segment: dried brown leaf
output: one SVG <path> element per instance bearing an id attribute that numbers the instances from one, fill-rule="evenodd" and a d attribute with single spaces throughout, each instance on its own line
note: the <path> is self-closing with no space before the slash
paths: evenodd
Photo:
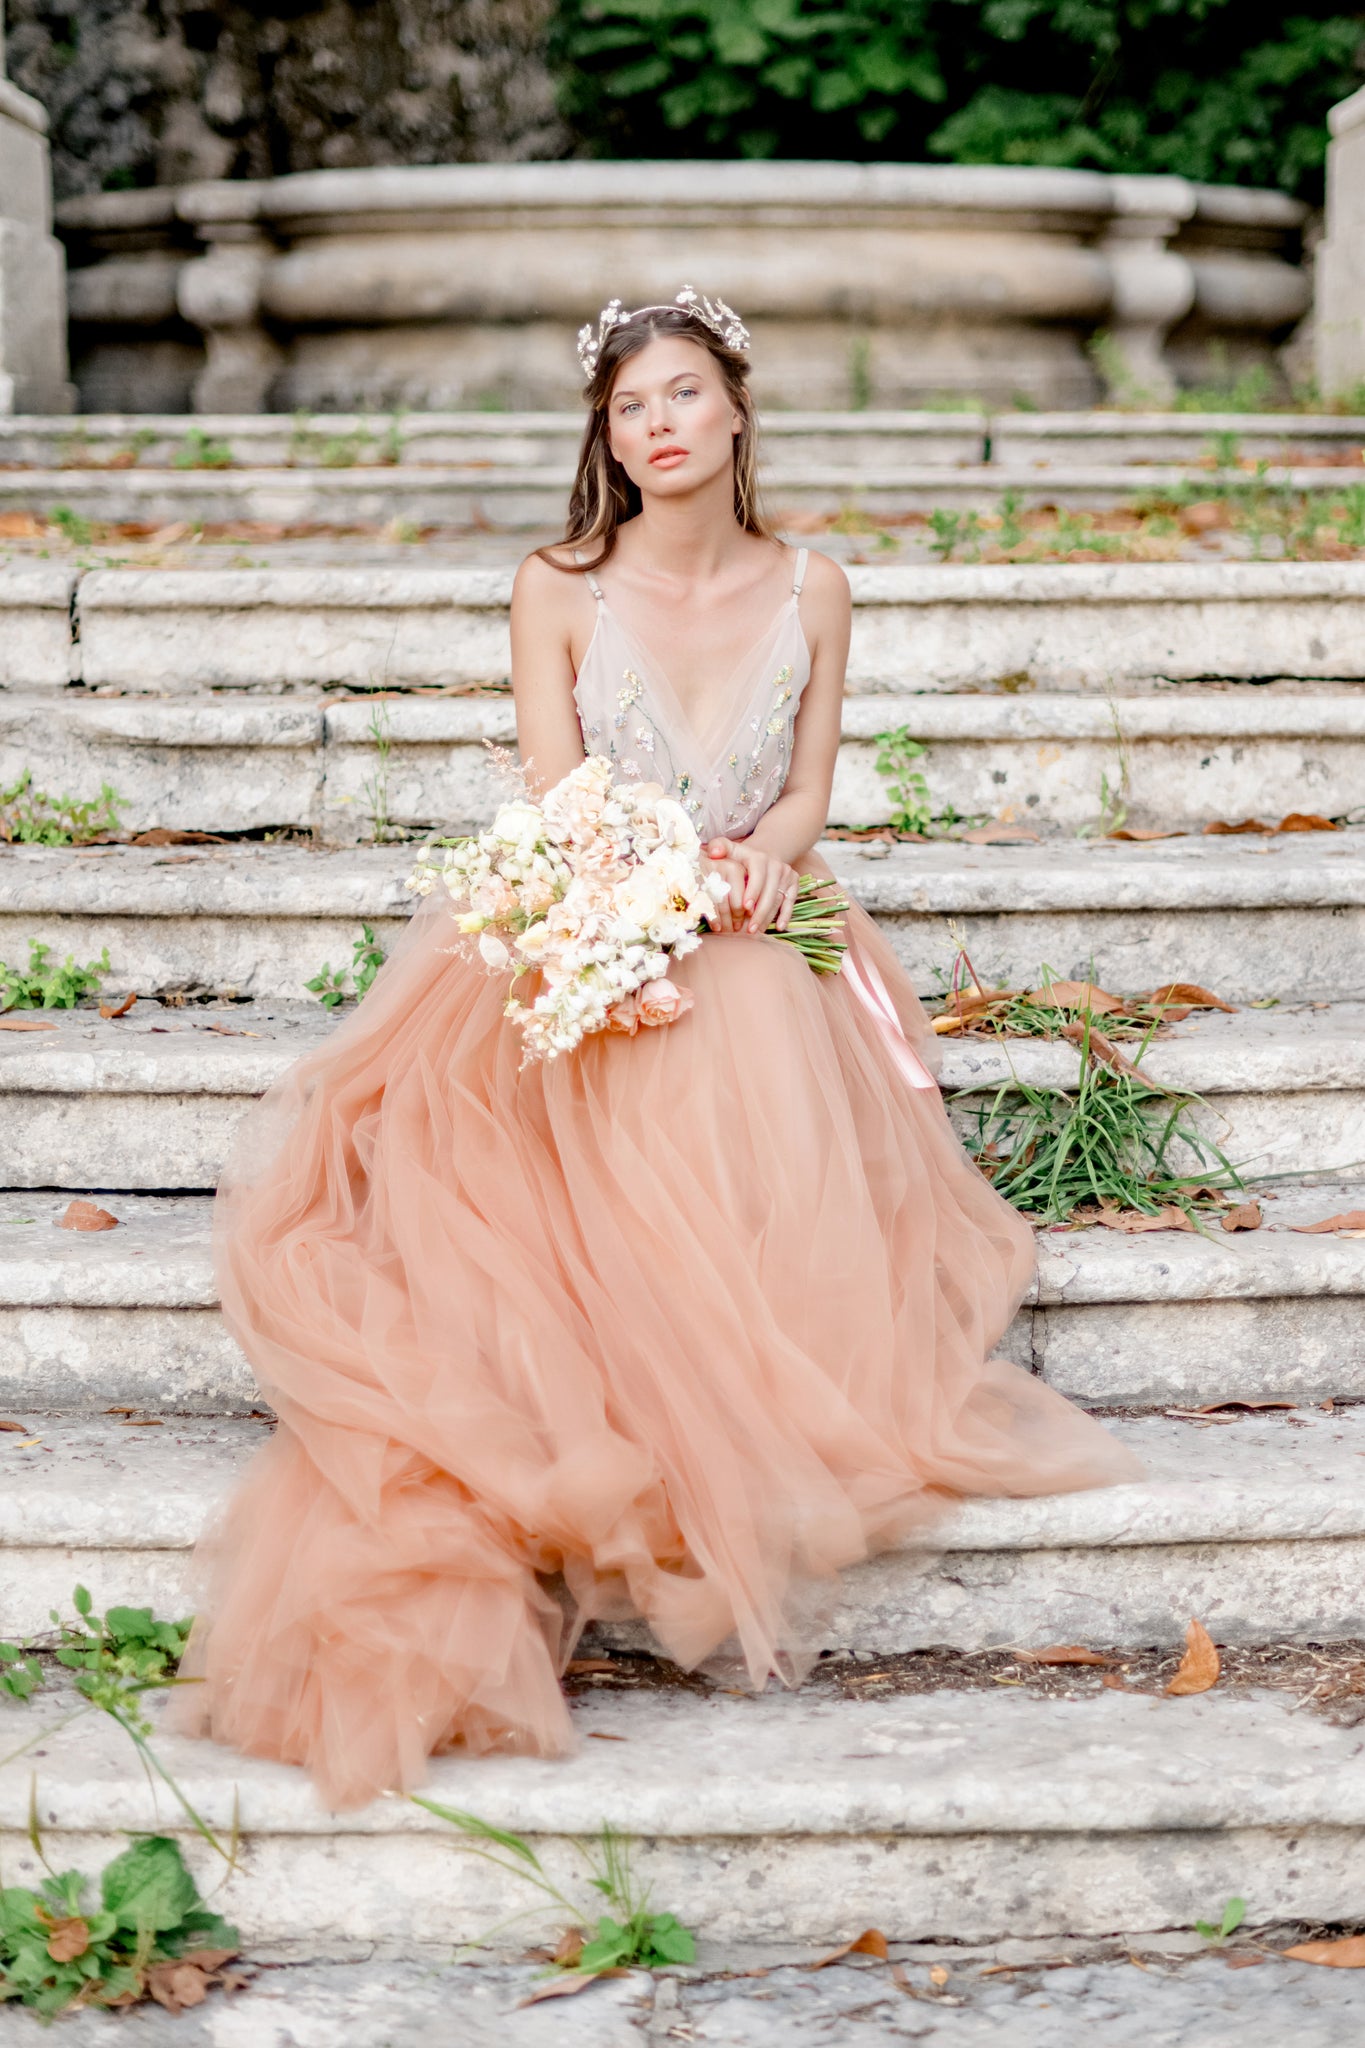
<path id="1" fill-rule="evenodd" d="M 1174 1205 L 1166 1205 L 1153 1214 L 1133 1209 L 1123 1209 L 1110 1205 L 1097 1206 L 1089 1205 L 1073 1211 L 1073 1221 L 1088 1226 L 1097 1225 L 1129 1235 L 1169 1229 L 1193 1232 L 1195 1227 L 1187 1212 Z"/>
<path id="2" fill-rule="evenodd" d="M 49 1020 L 0 1014 L 0 1030 L 18 1032 L 51 1031 L 58 1029 L 56 1024 Z"/>
<path id="3" fill-rule="evenodd" d="M 15 1433 L 23 1435 L 28 1435 L 28 1425 L 10 1420 L 0 1420 L 0 1433 Z"/>
<path id="4" fill-rule="evenodd" d="M 575 1995 L 594 1983 L 606 1978 L 628 1976 L 629 1972 L 623 1968 L 613 1968 L 590 1973 L 567 1973 L 540 1986 L 518 2002 L 518 2008 L 527 2006 L 550 1999 Z"/>
<path id="5" fill-rule="evenodd" d="M 965 830 L 956 835 L 961 841 L 972 844 L 985 844 L 1019 842 L 1039 842 L 1039 833 L 1025 826 L 1000 822 L 996 822 Z"/>
<path id="6" fill-rule="evenodd" d="M 49 1957 L 57 1963 L 67 1963 L 84 1954 L 90 1945 L 89 1928 L 84 1918 L 73 1917 L 48 1922 L 50 1930 L 46 1946 Z"/>
<path id="7" fill-rule="evenodd" d="M 1353 1234 L 1365 1230 L 1365 1208 L 1340 1213 L 1307 1225 L 1290 1226 L 1291 1230 L 1299 1234 L 1320 1234 L 1338 1232 Z"/>
<path id="8" fill-rule="evenodd" d="M 1335 832 L 1340 829 L 1333 821 L 1320 815 L 1294 812 L 1286 815 L 1275 829 L 1280 833 L 1323 831 Z"/>
<path id="9" fill-rule="evenodd" d="M 1171 1004 L 1178 1004 L 1188 1008 L 1211 1008 L 1230 1014 L 1236 1014 L 1236 1006 L 1229 1004 L 1208 989 L 1196 984 L 1175 982 L 1161 986 L 1134 1000 L 1146 1006 L 1163 1008 Z"/>
<path id="10" fill-rule="evenodd" d="M 1186 1634 L 1186 1650 L 1176 1673 L 1164 1690 L 1167 1696 L 1190 1696 L 1204 1693 L 1215 1685 L 1221 1672 L 1221 1662 L 1218 1651 L 1207 1631 L 1197 1619 L 1191 1618 Z"/>
<path id="11" fill-rule="evenodd" d="M 1365 1968 L 1365 1936 L 1356 1935 L 1334 1939 L 1305 1942 L 1280 1952 L 1285 1958 L 1333 1968 Z"/>
<path id="12" fill-rule="evenodd" d="M 801 1966 L 810 1970 L 820 1970 L 840 1961 L 852 1954 L 869 1954 L 880 1960 L 889 1960 L 889 1950 L 886 1938 L 878 1929 L 866 1929 L 854 1939 L 810 1962 Z"/>
<path id="13" fill-rule="evenodd" d="M 950 1974 L 947 1968 L 941 1965 L 935 1965 L 930 1970 L 929 1975 L 931 1984 L 939 1988 L 948 1983 Z"/>
<path id="14" fill-rule="evenodd" d="M 58 1227 L 79 1232 L 97 1232 L 118 1228 L 118 1219 L 109 1212 L 91 1201 L 80 1199 L 73 1199 L 56 1223 Z"/>
<path id="15" fill-rule="evenodd" d="M 1137 1067 L 1121 1053 L 1113 1041 L 1093 1027 L 1078 1019 L 1074 1019 L 1062 1026 L 1060 1035 L 1069 1042 L 1078 1046 L 1088 1045 L 1091 1053 L 1114 1071 L 1123 1074 L 1135 1074 Z"/>
<path id="16" fill-rule="evenodd" d="M 117 1005 L 111 1002 L 102 1002 L 99 1009 L 100 1017 L 107 1020 L 120 1017 L 128 1013 L 138 999 L 135 991 L 130 991 Z"/>
<path id="17" fill-rule="evenodd" d="M 1041 1649 L 1018 1650 L 1013 1653 L 1019 1661 L 1048 1666 L 1109 1666 L 1115 1662 L 1113 1657 L 1079 1645 L 1054 1645 Z"/>
<path id="18" fill-rule="evenodd" d="M 565 1929 L 548 1960 L 563 1968 L 575 1968 L 582 1955 L 586 1937 L 583 1929 L 575 1927 Z"/>
<path id="19" fill-rule="evenodd" d="M 226 843 L 222 836 L 200 831 L 153 827 L 130 837 L 128 843 L 135 846 L 152 847 L 195 845 L 216 845 Z"/>
<path id="20" fill-rule="evenodd" d="M 183 1959 L 174 1962 L 154 1965 L 148 1969 L 146 1980 L 147 1991 L 151 1998 L 171 2012 L 176 2013 L 205 2002 L 209 1983 L 203 1970 Z"/>
<path id="21" fill-rule="evenodd" d="M 1206 824 L 1203 830 L 1205 835 L 1271 834 L 1277 829 L 1268 823 L 1254 819 L 1246 819 L 1235 823 L 1226 821 L 1214 821 Z"/>
<path id="22" fill-rule="evenodd" d="M 1258 1202 L 1253 1200 L 1230 1209 L 1220 1218 L 1223 1230 L 1229 1232 L 1259 1229 L 1263 1222 L 1263 1213 Z"/>
<path id="23" fill-rule="evenodd" d="M 1170 839 L 1186 835 L 1183 831 L 1145 828 L 1124 827 L 1106 834 L 1107 839 L 1120 841 L 1141 842 Z"/>
<path id="24" fill-rule="evenodd" d="M 1027 995 L 1026 1000 L 1036 1007 L 1066 1010 L 1087 1010 L 1096 1015 L 1129 1015 L 1129 1006 L 1123 998 L 1117 997 L 1088 981 L 1063 980 L 1047 983 Z"/>
<path id="25" fill-rule="evenodd" d="M 27 512 L 10 511 L 0 514 L 0 539 L 37 538 L 42 532 L 42 524 L 35 515 Z"/>
<path id="26" fill-rule="evenodd" d="M 622 1735 L 593 1730 L 588 1732 L 587 1739 L 614 1742 L 624 1742 L 629 1739 Z"/>
<path id="27" fill-rule="evenodd" d="M 598 1673 L 619 1674 L 622 1666 L 610 1659 L 589 1657 L 570 1659 L 564 1668 L 567 1676 L 579 1676 Z"/>

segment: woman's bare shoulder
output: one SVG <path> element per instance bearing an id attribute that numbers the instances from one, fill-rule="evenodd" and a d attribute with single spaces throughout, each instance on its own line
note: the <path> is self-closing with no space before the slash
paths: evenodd
<path id="1" fill-rule="evenodd" d="M 849 581 L 844 568 L 831 557 L 813 548 L 809 553 L 803 587 L 821 602 L 848 605 L 851 601 Z"/>
<path id="2" fill-rule="evenodd" d="M 552 620 L 569 621 L 582 607 L 583 580 L 581 574 L 564 572 L 577 570 L 572 551 L 569 547 L 557 547 L 547 551 L 556 558 L 552 562 L 539 552 L 528 555 L 521 563 L 514 578 L 512 602 L 514 610 L 519 612 L 530 605 L 539 616 Z"/>

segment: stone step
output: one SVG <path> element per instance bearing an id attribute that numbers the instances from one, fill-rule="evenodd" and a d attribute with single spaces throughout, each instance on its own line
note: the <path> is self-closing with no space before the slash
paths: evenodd
<path id="1" fill-rule="evenodd" d="M 1143 1457 L 1148 1476 L 1125 1486 L 1030 1500 L 971 1500 L 955 1506 L 922 1542 L 844 1573 L 818 1642 L 886 1655 L 942 1644 L 964 1650 L 1067 1642 L 1100 1645 L 1178 1644 L 1193 1613 L 1224 1643 L 1331 1641 L 1365 1635 L 1365 1412 L 1347 1408 L 1213 1424 L 1154 1418 L 1116 1419 L 1111 1427 Z M 0 1637 L 38 1632 L 77 1581 L 89 1587 L 97 1607 L 124 1601 L 184 1612 L 190 1547 L 268 1424 L 249 1420 L 166 1418 L 146 1423 L 54 1416 L 18 1409 L 31 1434 L 0 1443 L 6 1484 L 0 1499 Z M 612 1640 L 644 1643 L 638 1625 L 609 1630 Z"/>
<path id="2" fill-rule="evenodd" d="M 214 1187 L 245 1110 L 326 1028 L 317 1009 L 264 1003 L 214 1011 L 193 1007 L 168 1013 L 141 1003 L 127 1018 L 105 1021 L 89 1009 L 63 1013 L 52 1032 L 0 1033 L 0 1186 L 185 1191 Z M 1365 1175 L 1365 1004 L 1339 1004 L 1192 1018 L 1149 1047 L 1142 1071 L 1163 1088 L 1202 1095 L 1189 1121 L 1253 1178 L 1290 1172 L 1355 1181 Z M 1061 1042 L 943 1040 L 940 1085 L 953 1096 L 960 1128 L 971 1127 L 975 1109 L 1013 1081 L 1062 1092 L 1076 1085 L 1076 1048 Z M 1189 1156 L 1173 1148 L 1172 1162 L 1190 1165 Z"/>
<path id="3" fill-rule="evenodd" d="M 1247 1899 L 1254 1922 L 1352 1924 L 1365 1916 L 1365 1769 L 1357 1730 L 1266 1697 L 1139 1698 L 1086 1686 L 1084 1698 L 1038 1699 L 1002 1691 L 840 1701 L 808 1691 L 749 1699 L 649 1691 L 578 1699 L 572 1712 L 582 1747 L 568 1760 L 445 1757 L 433 1763 L 428 1796 L 528 1839 L 559 1886 L 591 1900 L 575 1841 L 610 1826 L 630 1839 L 635 1873 L 656 1911 L 674 1911 L 707 1945 L 734 1944 L 743 1970 L 767 1944 L 827 1948 L 875 1925 L 892 1940 L 943 1938 L 951 1943 L 1190 1929 L 1233 1894 Z M 196 1809 L 225 1838 L 241 1825 L 240 1869 L 212 1901 L 254 1948 L 314 1955 L 382 1943 L 405 1956 L 478 1941 L 520 1951 L 543 1927 L 525 1915 L 534 1895 L 459 1849 L 450 1827 L 401 1798 L 335 1817 L 322 1811 L 302 1771 L 247 1759 L 216 1746 L 157 1736 L 155 1751 Z M 133 1766 L 125 1736 L 99 1715 L 58 1732 L 0 1772 L 0 1850 L 9 1883 L 35 1885 L 43 1874 L 29 1839 L 30 1786 L 35 1780 L 45 1851 L 56 1868 L 99 1869 L 127 1833 L 177 1833 L 206 1893 L 218 1886 L 223 1866 L 191 1833 L 172 1797 Z M 7 1751 L 25 1740 L 42 1708 L 0 1705 L 0 1741 Z M 548 2019 L 545 2038 L 561 2039 L 562 2020 Z"/>
<path id="4" fill-rule="evenodd" d="M 95 523 L 166 526 L 182 521 L 207 524 L 257 522 L 287 526 L 381 527 L 397 521 L 419 528 L 493 528 L 502 532 L 560 527 L 576 473 L 572 450 L 558 463 L 533 467 L 514 462 L 348 467 L 137 469 L 34 468 L 8 471 L 0 484 L 0 509 L 50 518 L 59 507 Z M 1102 511 L 1144 500 L 1168 501 L 1242 488 L 1311 495 L 1328 502 L 1365 486 L 1365 471 L 1357 467 L 1268 465 L 1252 471 L 1166 463 L 1141 467 L 1117 461 L 1052 467 L 1053 459 L 947 466 L 899 461 L 885 448 L 874 457 L 837 465 L 790 459 L 765 464 L 760 478 L 769 512 L 780 523 L 795 516 L 833 517 L 855 511 L 873 518 L 947 510 L 994 513 L 1007 492 L 1021 511 L 1048 504 Z"/>
<path id="5" fill-rule="evenodd" d="M 876 463 L 953 469 L 989 461 L 1010 468 L 1043 466 L 1063 470 L 1085 465 L 1207 464 L 1218 450 L 1226 466 L 1264 460 L 1280 465 L 1333 464 L 1350 471 L 1361 464 L 1365 419 L 1335 414 L 1033 412 L 1014 410 L 1006 413 L 873 411 L 837 413 L 768 411 L 762 418 L 767 458 L 775 474 L 800 462 L 855 469 Z M 0 420 L 0 468 L 56 468 L 64 473 L 115 466 L 115 475 L 201 461 L 204 441 L 239 466 L 319 469 L 354 466 L 572 466 L 583 430 L 581 413 L 427 413 L 399 415 L 85 415 L 80 418 L 17 416 Z"/>
<path id="6" fill-rule="evenodd" d="M 848 684 L 853 692 L 1113 687 L 1148 679 L 1365 678 L 1365 562 L 1220 563 L 1039 564 L 851 569 L 855 621 Z M 509 666 L 507 623 L 511 570 L 438 568 L 88 569 L 9 565 L 0 569 L 0 686 L 10 689 L 63 689 L 74 679 L 93 689 L 159 694 L 234 689 L 469 687 L 505 683 Z"/>
<path id="7" fill-rule="evenodd" d="M 1139 992 L 1176 980 L 1196 980 L 1234 1003 L 1365 998 L 1365 833 L 1345 832 L 1033 844 L 827 842 L 822 849 L 845 886 L 879 920 L 922 995 L 942 991 L 961 932 L 981 976 L 995 986 L 1034 986 L 1044 965 L 1063 976 L 1094 976 L 1117 993 Z M 0 849 L 0 959 L 24 963 L 32 938 L 86 961 L 110 950 L 109 987 L 150 996 L 190 988 L 284 1001 L 295 999 L 324 962 L 347 963 L 364 919 L 387 947 L 412 909 L 403 884 L 412 850 L 392 845 L 325 852 L 297 846 L 247 844 L 220 848 Z"/>
<path id="8" fill-rule="evenodd" d="M 887 781 L 875 768 L 881 737 L 901 729 L 930 750 L 917 764 L 927 780 L 930 809 L 1027 823 L 1037 831 L 1073 834 L 1097 821 L 1103 784 L 1118 797 L 1133 828 L 1198 831 L 1206 822 L 1258 816 L 1275 823 L 1287 810 L 1365 817 L 1365 692 L 1339 683 L 1298 689 L 1185 687 L 1150 696 L 897 694 L 847 698 L 830 812 L 831 823 L 858 828 L 888 821 Z M 361 699 L 282 696 L 179 701 L 0 694 L 0 789 L 28 770 L 39 788 L 92 793 L 107 781 L 121 794 L 126 829 L 163 826 L 235 833 L 293 826 L 332 846 L 372 839 L 377 828 L 464 830 L 488 820 L 502 792 L 486 743 L 516 746 L 511 696 Z"/>
<path id="9" fill-rule="evenodd" d="M 1038 1273 L 1001 1351 L 1086 1405 L 1137 1410 L 1230 1401 L 1365 1400 L 1365 1241 L 1296 1233 L 1294 1228 L 1360 1206 L 1359 1187 L 1323 1182 L 1259 1191 L 1266 1223 L 1256 1232 L 1128 1237 L 1098 1229 L 1040 1232 Z M 263 1405 L 248 1368 L 220 1322 L 211 1258 L 211 1197 L 125 1194 L 105 1196 L 121 1227 L 91 1236 L 54 1230 L 69 1196 L 39 1191 L 0 1193 L 0 1400 L 58 1413 L 101 1412 L 113 1403 L 166 1414 L 237 1415 Z"/>

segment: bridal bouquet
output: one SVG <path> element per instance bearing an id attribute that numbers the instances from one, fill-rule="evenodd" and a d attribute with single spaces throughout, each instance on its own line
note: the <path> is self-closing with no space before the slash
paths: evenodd
<path id="1" fill-rule="evenodd" d="M 683 807 L 655 783 L 613 783 L 610 760 L 592 755 L 537 801 L 525 792 L 502 805 L 489 830 L 425 850 L 406 885 L 421 896 L 441 886 L 455 902 L 459 929 L 473 939 L 490 970 L 510 970 L 515 978 L 538 969 L 542 988 L 529 1005 L 510 994 L 505 1011 L 522 1032 L 527 1058 L 551 1058 L 601 1030 L 629 1033 L 673 1022 L 693 1005 L 692 992 L 667 979 L 669 961 L 697 949 L 708 909 L 727 894 L 726 884 L 707 868 L 696 829 Z M 803 877 L 788 931 L 771 934 L 796 945 L 817 972 L 837 972 L 843 958 L 842 899 L 812 877 Z"/>

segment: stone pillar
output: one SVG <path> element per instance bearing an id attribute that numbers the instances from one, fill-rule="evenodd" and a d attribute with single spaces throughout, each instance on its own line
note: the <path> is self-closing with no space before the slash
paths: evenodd
<path id="1" fill-rule="evenodd" d="M 207 361 L 194 384 L 193 403 L 197 414 L 258 413 L 269 410 L 271 388 L 285 361 L 284 352 L 263 323 L 262 296 L 265 273 L 278 248 L 257 220 L 261 187 L 244 182 L 216 181 L 183 188 L 177 205 L 182 218 L 193 222 L 207 249 L 204 257 L 186 264 L 180 272 L 177 295 L 181 316 L 204 332 Z"/>
<path id="2" fill-rule="evenodd" d="M 1196 209 L 1196 194 L 1183 178 L 1115 175 L 1110 181 L 1114 213 L 1098 244 L 1113 279 L 1108 331 L 1113 354 L 1112 367 L 1103 366 L 1113 399 L 1130 401 L 1139 395 L 1156 402 L 1171 400 L 1177 382 L 1163 352 L 1166 335 L 1192 309 L 1196 281 L 1189 262 L 1166 246 Z"/>
<path id="3" fill-rule="evenodd" d="M 1327 169 L 1326 235 L 1317 252 L 1314 321 L 1317 383 L 1322 396 L 1328 400 L 1365 387 L 1365 87 L 1329 111 L 1330 140 Z"/>
<path id="4" fill-rule="evenodd" d="M 67 379 L 65 265 L 63 249 L 53 236 L 46 112 L 39 103 L 5 80 L 3 57 L 3 4 L 0 0 L 0 413 L 69 413 L 75 408 L 75 390 Z"/>

